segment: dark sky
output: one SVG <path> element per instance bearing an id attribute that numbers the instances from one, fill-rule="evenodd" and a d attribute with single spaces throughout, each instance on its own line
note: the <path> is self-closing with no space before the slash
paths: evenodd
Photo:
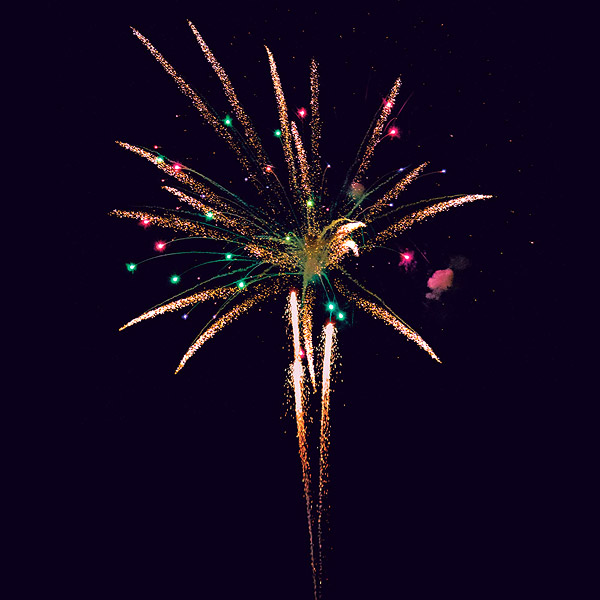
<path id="1" fill-rule="evenodd" d="M 39 305 L 35 318 L 50 325 L 24 389 L 32 440 L 23 452 L 31 458 L 31 559 L 47 589 L 64 598 L 311 598 L 307 535 L 294 424 L 286 404 L 284 371 L 290 360 L 280 300 L 240 320 L 207 344 L 177 377 L 172 372 L 207 315 L 184 321 L 172 314 L 118 334 L 117 327 L 173 293 L 161 263 L 130 276 L 123 265 L 150 256 L 157 233 L 107 216 L 109 209 L 170 203 L 152 166 L 113 144 L 117 139 L 144 146 L 159 144 L 170 157 L 191 163 L 214 179 L 244 191 L 242 176 L 226 149 L 128 28 L 137 27 L 219 111 L 231 112 L 185 21 L 193 21 L 227 72 L 272 155 L 278 150 L 269 133 L 278 124 L 263 44 L 274 52 L 290 108 L 308 105 L 308 63 L 314 55 L 321 67 L 323 157 L 335 167 L 348 167 L 372 117 L 397 75 L 402 74 L 400 139 L 380 146 L 372 167 L 375 173 L 425 160 L 448 173 L 422 179 L 412 198 L 461 193 L 491 193 L 495 199 L 447 212 L 389 245 L 414 250 L 418 261 L 411 272 L 399 268 L 392 253 L 371 257 L 363 268 L 375 290 L 429 342 L 444 361 L 440 366 L 390 329 L 347 306 L 349 318 L 338 334 L 342 361 L 332 400 L 331 505 L 326 598 L 482 598 L 531 596 L 541 585 L 560 585 L 560 574 L 547 570 L 566 523 L 554 518 L 567 474 L 563 453 L 571 422 L 563 416 L 563 371 L 559 362 L 561 339 L 549 326 L 559 307 L 552 287 L 565 259 L 555 253 L 558 223 L 552 216 L 559 201 L 553 181 L 560 168 L 555 147 L 560 128 L 552 86 L 561 64 L 556 15 L 523 12 L 513 4 L 414 3 L 385 1 L 366 5 L 306 2 L 276 7 L 183 2 L 104 4 L 94 9 L 47 4 L 48 25 L 39 57 L 40 87 L 48 99 L 44 151 L 60 152 L 61 168 L 52 172 L 55 259 L 43 275 L 55 291 L 48 316 Z M 455 286 L 436 301 L 425 300 L 427 278 L 454 258 L 465 257 L 468 267 L 455 273 Z"/>

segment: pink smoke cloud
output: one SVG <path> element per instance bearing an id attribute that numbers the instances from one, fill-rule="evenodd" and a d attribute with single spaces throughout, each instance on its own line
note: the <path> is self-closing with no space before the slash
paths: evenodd
<path id="1" fill-rule="evenodd" d="M 431 299 L 439 300 L 442 293 L 447 290 L 452 286 L 454 277 L 454 271 L 450 268 L 439 270 L 434 272 L 427 282 L 427 286 L 431 291 L 426 293 L 426 298 Z"/>

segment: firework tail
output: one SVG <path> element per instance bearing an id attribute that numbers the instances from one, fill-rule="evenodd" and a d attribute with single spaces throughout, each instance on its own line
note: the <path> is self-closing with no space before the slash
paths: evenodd
<path id="1" fill-rule="evenodd" d="M 330 400 L 331 367 L 335 342 L 335 326 L 330 322 L 324 327 L 324 346 L 322 379 L 321 412 L 319 480 L 318 521 L 319 569 L 319 585 L 321 589 L 324 581 L 324 563 L 323 524 L 326 511 L 326 502 L 327 486 L 329 478 L 328 461 L 330 437 L 330 416 L 329 412 Z"/>
<path id="2" fill-rule="evenodd" d="M 304 380 L 300 349 L 300 334 L 297 295 L 295 291 L 291 291 L 289 301 L 290 318 L 292 326 L 294 349 L 294 361 L 291 367 L 292 382 L 294 391 L 295 413 L 300 458 L 302 467 L 302 475 L 308 522 L 311 568 L 312 572 L 314 599 L 318 600 L 319 596 L 313 534 L 314 524 L 310 486 L 311 482 L 308 452 L 306 424 L 304 417 Z"/>

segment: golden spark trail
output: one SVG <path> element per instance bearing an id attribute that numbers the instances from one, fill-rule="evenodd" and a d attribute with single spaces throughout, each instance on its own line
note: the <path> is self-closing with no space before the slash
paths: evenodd
<path id="1" fill-rule="evenodd" d="M 362 216 L 363 221 L 367 224 L 371 223 L 379 214 L 389 207 L 390 203 L 398 197 L 402 191 L 416 179 L 422 172 L 428 163 L 424 162 L 409 173 L 389 191 L 387 192 L 370 207 L 364 210 L 364 216 Z"/>
<path id="2" fill-rule="evenodd" d="M 128 322 L 118 330 L 121 331 L 144 320 L 150 319 L 168 312 L 176 311 L 191 305 L 195 305 L 202 302 L 212 299 L 225 299 L 239 293 L 239 289 L 236 287 L 229 287 L 217 288 L 202 291 L 187 297 L 166 304 L 146 312 Z"/>
<path id="3" fill-rule="evenodd" d="M 313 313 L 315 297 L 315 293 L 314 286 L 309 285 L 304 289 L 301 314 L 302 328 L 302 334 L 310 378 L 314 390 L 316 390 L 316 377 L 314 365 L 314 353 L 312 336 L 313 326 Z"/>
<path id="4" fill-rule="evenodd" d="M 355 183 L 361 181 L 368 167 L 376 146 L 379 143 L 383 129 L 393 107 L 394 102 L 401 86 L 401 79 L 397 78 L 385 103 L 382 108 L 381 113 L 376 123 L 360 164 L 354 179 Z"/>
<path id="5" fill-rule="evenodd" d="M 241 105 L 227 74 L 220 64 L 216 59 L 196 28 L 190 21 L 187 22 L 192 30 L 208 61 L 219 78 L 223 87 L 230 104 L 234 111 L 237 118 L 243 126 L 246 137 L 257 156 L 257 159 L 263 169 L 268 163 L 260 140 L 247 114 Z"/>
<path id="6" fill-rule="evenodd" d="M 221 241 L 229 241 L 239 243 L 241 236 L 228 231 L 216 230 L 205 224 L 199 222 L 187 220 L 175 215 L 162 216 L 146 211 L 127 211 L 116 209 L 109 213 L 109 215 L 122 218 L 134 219 L 140 221 L 147 221 L 149 224 L 175 231 L 180 231 L 189 234 L 190 237 L 203 237 Z"/>
<path id="7" fill-rule="evenodd" d="M 181 92 L 191 100 L 195 108 L 200 112 L 203 117 L 213 128 L 220 137 L 226 141 L 248 173 L 254 176 L 253 170 L 248 160 L 239 145 L 233 138 L 230 132 L 216 116 L 212 112 L 206 104 L 198 95 L 183 79 L 168 62 L 140 32 L 132 28 L 134 35 L 142 42 L 164 69 L 176 82 Z"/>
<path id="8" fill-rule="evenodd" d="M 360 308 L 375 318 L 381 319 L 407 338 L 415 343 L 424 350 L 435 360 L 441 364 L 441 361 L 422 337 L 406 324 L 396 315 L 392 311 L 362 297 L 357 294 L 352 292 L 336 278 L 333 282 L 336 289 Z"/>
<path id="9" fill-rule="evenodd" d="M 324 327 L 324 346 L 322 380 L 321 409 L 320 450 L 318 521 L 319 567 L 319 585 L 323 586 L 324 573 L 323 521 L 325 520 L 327 487 L 329 480 L 329 469 L 328 462 L 330 439 L 330 409 L 331 371 L 332 360 L 335 343 L 335 326 L 330 322 Z"/>
<path id="10" fill-rule="evenodd" d="M 313 535 L 314 523 L 310 487 L 310 473 L 306 425 L 304 418 L 304 401 L 303 368 L 301 361 L 299 326 L 298 313 L 298 305 L 296 291 L 291 291 L 289 299 L 289 309 L 293 335 L 294 355 L 294 361 L 291 369 L 295 403 L 295 414 L 300 457 L 302 468 L 302 475 L 309 533 L 310 557 L 313 581 L 313 587 L 315 600 L 318 598 L 318 588 Z"/>
<path id="11" fill-rule="evenodd" d="M 269 48 L 265 46 L 268 56 L 277 105 L 279 114 L 282 137 L 282 144 L 286 163 L 288 168 L 292 190 L 294 193 L 297 188 L 297 177 L 291 139 L 290 126 L 288 118 L 287 106 L 276 65 L 274 58 Z"/>
<path id="12" fill-rule="evenodd" d="M 319 185 L 321 174 L 321 163 L 319 151 L 319 147 L 321 135 L 321 121 L 319 107 L 319 84 L 318 65 L 314 58 L 311 60 L 310 73 L 310 82 L 311 98 L 310 102 L 311 112 L 310 128 L 311 128 L 312 179 L 313 183 L 312 186 L 316 194 L 319 193 Z"/>
<path id="13" fill-rule="evenodd" d="M 262 286 L 255 291 L 253 295 L 245 299 L 218 319 L 201 334 L 197 338 L 187 351 L 181 360 L 175 372 L 178 373 L 195 352 L 210 339 L 225 327 L 230 324 L 257 304 L 280 291 L 282 285 L 281 281 L 274 280 L 267 286 Z"/>
<path id="14" fill-rule="evenodd" d="M 370 251 L 385 241 L 400 234 L 404 231 L 410 228 L 415 224 L 446 210 L 479 200 L 492 198 L 492 195 L 468 195 L 434 204 L 428 207 L 414 212 L 400 219 L 376 235 L 374 239 L 368 242 L 362 247 L 363 253 Z"/>
<path id="15" fill-rule="evenodd" d="M 300 169 L 300 185 L 302 192 L 303 198 L 306 208 L 306 214 L 307 230 L 309 234 L 316 235 L 314 220 L 314 196 L 311 188 L 310 179 L 309 167 L 305 151 L 295 122 L 291 122 L 291 128 L 292 136 L 294 140 L 298 157 L 298 161 Z"/>

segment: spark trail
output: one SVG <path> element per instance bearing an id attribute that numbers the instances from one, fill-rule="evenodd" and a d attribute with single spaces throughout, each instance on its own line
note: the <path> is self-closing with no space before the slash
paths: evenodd
<path id="1" fill-rule="evenodd" d="M 329 468 L 328 464 L 330 437 L 330 402 L 332 358 L 335 344 L 335 325 L 330 321 L 324 328 L 324 343 L 322 377 L 321 407 L 320 449 L 319 472 L 319 485 L 318 522 L 319 568 L 319 584 L 322 589 L 324 581 L 324 538 L 323 526 L 327 509 L 326 504 L 327 487 L 329 480 Z"/>
<path id="2" fill-rule="evenodd" d="M 289 308 L 293 337 L 294 361 L 291 368 L 295 405 L 295 415 L 297 427 L 297 433 L 302 470 L 309 536 L 310 552 L 310 558 L 315 599 L 319 597 L 319 590 L 316 567 L 313 536 L 314 526 L 314 520 L 312 512 L 311 487 L 306 425 L 304 414 L 304 386 L 303 367 L 301 359 L 298 306 L 296 291 L 291 291 L 289 299 Z"/>

